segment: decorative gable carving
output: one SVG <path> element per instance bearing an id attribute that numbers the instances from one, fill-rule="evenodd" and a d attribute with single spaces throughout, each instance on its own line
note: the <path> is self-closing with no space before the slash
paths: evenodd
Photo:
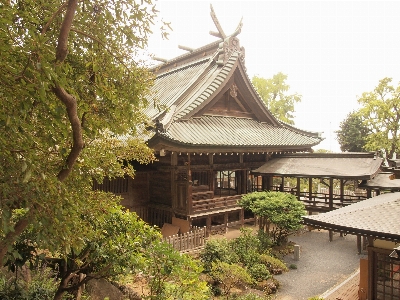
<path id="1" fill-rule="evenodd" d="M 225 93 L 218 99 L 216 101 L 203 115 L 224 116 L 244 117 L 253 118 L 254 116 L 250 109 L 246 103 L 241 95 L 239 89 L 234 82 Z"/>

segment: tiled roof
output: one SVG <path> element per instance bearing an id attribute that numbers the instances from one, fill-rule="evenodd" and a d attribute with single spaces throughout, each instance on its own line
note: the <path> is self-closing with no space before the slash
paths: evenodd
<path id="1" fill-rule="evenodd" d="M 188 64 L 182 67 L 177 68 L 158 76 L 152 89 L 152 95 L 148 99 L 149 105 L 144 112 L 149 118 L 154 119 L 166 109 L 161 110 L 153 105 L 153 101 L 158 101 L 159 106 L 164 106 L 168 108 L 175 103 L 180 96 L 187 91 L 198 78 L 202 74 L 205 72 L 210 65 L 210 60 L 207 58 L 196 62 Z"/>
<path id="2" fill-rule="evenodd" d="M 269 124 L 258 122 L 252 119 L 231 117 L 204 116 L 200 118 L 193 118 L 172 123 L 167 132 L 159 133 L 159 135 L 169 140 L 184 144 L 208 146 L 266 146 L 270 147 L 289 146 L 312 146 L 318 144 L 321 140 L 318 136 L 310 134 L 308 135 L 297 132 L 284 127 L 273 126 Z"/>
<path id="3" fill-rule="evenodd" d="M 196 56 L 191 61 L 187 55 L 179 66 L 168 62 L 165 69 L 161 68 L 158 72 L 153 89 L 153 95 L 147 100 L 150 104 L 144 113 L 157 124 L 156 133 L 152 139 L 161 138 L 180 145 L 192 146 L 253 147 L 269 147 L 283 149 L 307 150 L 321 142 L 322 138 L 316 133 L 304 131 L 280 122 L 269 112 L 265 104 L 256 92 L 244 70 L 242 49 L 234 49 L 223 63 L 216 60 L 224 48 L 216 48 L 215 52 L 210 52 L 204 56 Z M 241 85 L 246 94 L 245 100 L 251 109 L 254 119 L 234 117 L 228 117 L 199 115 L 220 92 L 237 80 L 246 82 Z M 151 104 L 158 99 L 159 106 L 155 107 Z M 240 75 L 244 79 L 238 79 Z M 228 113 L 223 111 L 224 116 Z M 160 110 L 160 106 L 165 107 Z"/>
<path id="4" fill-rule="evenodd" d="M 400 193 L 387 193 L 329 212 L 316 215 L 304 216 L 303 219 L 305 224 L 332 230 L 375 237 L 380 239 L 384 239 L 396 241 L 400 241 L 400 223 L 398 219 L 400 214 Z"/>
<path id="5" fill-rule="evenodd" d="M 359 185 L 360 189 L 361 188 L 369 189 L 376 188 L 384 190 L 395 190 L 399 191 L 400 189 L 400 179 L 390 179 L 390 175 L 394 174 L 390 172 L 383 172 L 385 173 L 380 173 L 378 174 L 372 179 Z"/>
<path id="6" fill-rule="evenodd" d="M 356 153 L 352 154 L 331 154 L 318 153 L 311 155 L 302 154 L 298 155 L 285 155 L 272 159 L 259 168 L 252 172 L 267 175 L 284 175 L 289 177 L 293 176 L 316 177 L 326 177 L 368 179 L 372 178 L 379 170 L 383 159 L 373 157 L 373 155 L 361 154 Z"/>
<path id="7" fill-rule="evenodd" d="M 225 65 L 221 68 L 217 68 L 217 65 L 215 64 L 211 72 L 207 73 L 208 76 L 204 78 L 202 84 L 196 87 L 196 89 L 192 92 L 199 92 L 197 93 L 191 93 L 191 97 L 187 97 L 189 101 L 186 102 L 181 105 L 180 112 L 175 115 L 174 120 L 179 119 L 183 117 L 202 104 L 218 89 L 225 80 L 230 72 L 231 72 L 234 65 L 239 56 L 237 52 L 234 52 L 231 56 Z"/>

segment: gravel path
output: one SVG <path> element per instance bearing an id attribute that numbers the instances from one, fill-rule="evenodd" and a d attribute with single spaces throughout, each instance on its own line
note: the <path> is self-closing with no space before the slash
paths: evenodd
<path id="1" fill-rule="evenodd" d="M 346 279 L 359 268 L 359 259 L 365 255 L 357 255 L 356 236 L 350 235 L 340 237 L 339 233 L 334 233 L 332 242 L 329 242 L 328 231 L 323 230 L 319 231 L 315 230 L 310 232 L 307 231 L 303 233 L 289 237 L 289 240 L 294 242 L 300 246 L 300 259 L 295 261 L 293 255 L 288 255 L 284 260 L 288 265 L 295 264 L 298 268 L 274 277 L 282 284 L 274 300 L 305 300 L 311 297 L 320 295 L 331 288 L 342 282 Z"/>

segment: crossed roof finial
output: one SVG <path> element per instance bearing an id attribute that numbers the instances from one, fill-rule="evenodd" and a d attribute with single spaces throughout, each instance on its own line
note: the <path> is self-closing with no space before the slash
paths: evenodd
<path id="1" fill-rule="evenodd" d="M 221 38 L 225 40 L 228 37 L 233 36 L 237 36 L 241 31 L 241 29 L 243 25 L 242 23 L 243 17 L 241 19 L 235 31 L 235 32 L 228 36 L 225 34 L 219 21 L 217 17 L 213 8 L 212 4 L 210 4 L 210 10 L 211 8 L 210 14 L 215 25 L 218 31 L 219 32 L 210 31 L 210 34 L 217 37 Z"/>

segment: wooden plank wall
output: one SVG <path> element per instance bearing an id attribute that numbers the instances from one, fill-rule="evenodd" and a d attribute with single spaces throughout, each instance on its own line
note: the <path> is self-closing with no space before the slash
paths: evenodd
<path id="1" fill-rule="evenodd" d="M 167 205 L 171 206 L 171 201 L 172 197 L 171 190 L 171 172 L 159 171 L 150 174 L 149 180 L 150 192 L 149 190 L 150 198 L 150 202 L 156 204 L 160 204 Z"/>

